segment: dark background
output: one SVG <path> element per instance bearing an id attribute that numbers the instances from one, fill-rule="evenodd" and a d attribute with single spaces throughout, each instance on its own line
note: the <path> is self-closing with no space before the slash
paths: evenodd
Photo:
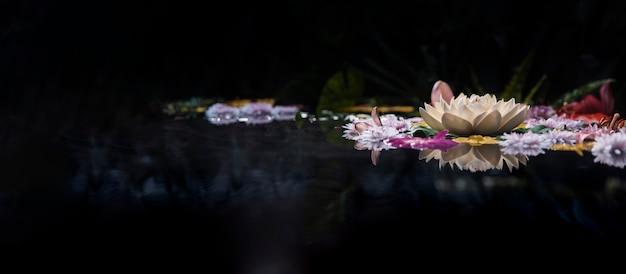
<path id="1" fill-rule="evenodd" d="M 0 205 L 25 225 L 12 230 L 27 235 L 26 227 L 37 227 L 19 213 L 35 212 L 32 223 L 44 223 L 57 216 L 48 212 L 65 196 L 51 194 L 53 189 L 61 189 L 75 173 L 106 174 L 110 170 L 129 170 L 129 174 L 144 172 L 132 158 L 151 154 L 164 165 L 153 167 L 156 174 L 171 172 L 172 181 L 183 183 L 188 161 L 208 170 L 232 157 L 249 161 L 249 166 L 238 166 L 245 171 L 261 166 L 273 171 L 274 157 L 258 157 L 258 151 L 276 153 L 271 148 L 284 148 L 283 158 L 302 148 L 272 135 L 278 133 L 259 127 L 221 134 L 218 129 L 200 121 L 182 121 L 175 130 L 170 123 L 157 124 L 152 131 L 141 127 L 162 118 L 151 107 L 155 103 L 187 99 L 191 97 L 254 98 L 275 97 L 280 104 L 302 104 L 314 107 L 326 80 L 337 72 L 354 66 L 367 74 L 364 97 L 399 96 L 396 88 L 427 101 L 432 84 L 439 79 L 449 82 L 457 92 L 475 89 L 471 70 L 486 91 L 501 92 L 523 59 L 535 52 L 526 87 L 531 87 L 545 74 L 548 80 L 539 95 L 547 101 L 588 82 L 608 78 L 617 79 L 613 85 L 618 111 L 624 112 L 626 32 L 626 1 L 444 1 L 361 1 L 352 3 L 327 0 L 216 2 L 205 4 L 176 1 L 36 1 L 0 1 L 0 188 L 14 194 L 16 202 L 3 198 Z M 352 262 L 374 260 L 363 240 L 378 236 L 373 246 L 386 253 L 395 241 L 400 242 L 415 229 L 444 234 L 475 220 L 462 218 L 425 227 L 416 221 L 409 226 L 384 221 L 387 226 L 358 234 L 348 231 L 348 248 L 330 254 L 348 255 L 357 251 Z M 513 228 L 519 228 L 517 215 L 498 209 L 468 225 L 478 231 L 498 217 L 506 216 L 504 227 L 493 239 Z M 578 229 L 562 234 L 560 220 L 549 232 L 542 232 L 555 218 L 551 215 L 529 226 L 532 235 L 563 235 L 578 239 Z M 188 221 L 175 216 L 141 226 L 130 235 L 144 235 L 143 228 L 159 227 L 154 234 L 162 233 L 168 224 Z M 113 199 L 102 186 L 84 184 L 87 195 L 92 188 L 102 195 L 101 206 L 109 206 Z M 227 229 L 210 223 L 199 228 L 213 227 L 205 243 L 222 236 Z M 370 168 L 368 152 L 346 161 L 361 170 L 360 162 Z M 51 237 L 42 236 L 52 249 L 65 243 L 65 238 Z M 188 231 L 182 225 L 176 232 L 187 235 L 190 242 L 203 231 Z M 333 163 L 324 159 L 345 155 L 332 147 L 336 155 L 320 153 L 320 163 Z M 563 201 L 579 217 L 577 198 Z M 412 174 L 389 164 L 391 175 Z M 219 151 L 247 147 L 242 156 Z M 622 216 L 623 208 L 607 203 L 616 216 Z M 243 230 L 256 227 L 233 221 L 232 226 Z M 295 164 L 305 172 L 316 173 L 316 167 Z M 390 80 L 392 87 L 373 81 L 377 76 Z M 258 143 L 258 136 L 267 136 L 274 146 Z M 114 228 L 116 236 L 128 233 L 124 225 Z M 102 233 L 112 229 L 95 223 L 92 228 Z M 179 147 L 190 143 L 185 154 L 177 158 Z M 92 244 L 76 237 L 76 246 L 83 247 Z M 565 169 L 550 174 L 577 176 Z M 422 245 L 422 237 L 414 238 L 411 247 Z M 325 142 L 321 136 L 314 135 L 313 144 Z M 112 246 L 132 238 L 128 236 L 107 245 Z M 106 245 L 109 238 L 90 237 Z M 63 144 L 79 147 L 68 153 Z M 171 238 L 173 246 L 183 246 L 177 238 Z M 81 228 L 63 224 L 58 229 Z M 597 215 L 602 216 L 604 204 L 600 204 Z M 234 219 L 247 215 L 235 211 Z M 370 216 L 365 216 L 364 227 L 369 225 Z M 553 202 L 551 195 L 545 207 L 551 207 Z M 433 212 L 437 212 L 437 200 L 433 200 Z M 149 153 L 135 150 L 143 145 Z M 143 243 L 156 244 L 146 236 Z M 200 151 L 197 143 L 210 147 Z M 439 213 L 429 219 L 440 221 Z M 546 181 L 558 181 L 545 174 Z M 203 139 L 208 131 L 213 139 Z M 100 160 L 102 166 L 89 167 Z M 319 152 L 313 145 L 309 153 Z M 408 161 L 404 169 L 414 167 Z M 73 229 L 61 235 L 72 235 Z"/>
<path id="2" fill-rule="evenodd" d="M 404 89 L 421 98 L 427 96 L 434 81 L 440 79 L 450 82 L 457 92 L 476 90 L 471 78 L 471 67 L 484 91 L 501 92 L 517 67 L 529 53 L 535 53 L 526 87 L 527 91 L 545 74 L 548 80 L 540 95 L 548 101 L 567 91 L 594 80 L 616 78 L 614 88 L 618 103 L 624 88 L 626 38 L 626 4 L 621 1 L 459 1 L 362 1 L 353 3 L 337 1 L 285 1 L 275 0 L 213 3 L 205 4 L 168 1 L 34 1 L 0 1 L 0 102 L 6 114 L 23 116 L 22 111 L 56 113 L 72 122 L 78 115 L 114 117 L 122 112 L 141 113 L 149 103 L 186 99 L 190 97 L 253 98 L 276 97 L 279 103 L 295 103 L 314 106 L 326 79 L 339 70 L 355 67 L 371 75 L 386 78 L 385 71 L 395 74 L 392 83 L 406 82 Z M 397 95 L 394 91 L 367 78 L 364 97 Z M 377 63 L 384 71 L 372 66 Z"/>

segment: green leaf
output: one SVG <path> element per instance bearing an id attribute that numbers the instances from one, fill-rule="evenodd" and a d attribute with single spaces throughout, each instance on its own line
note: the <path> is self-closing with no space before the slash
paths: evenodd
<path id="1" fill-rule="evenodd" d="M 411 134 L 415 136 L 415 133 L 417 132 L 421 133 L 417 135 L 420 137 L 431 137 L 436 135 L 440 132 L 429 127 L 417 126 L 416 126 L 411 129 Z"/>
<path id="2" fill-rule="evenodd" d="M 295 120 L 296 128 L 300 129 L 302 127 L 304 120 L 303 116 L 302 118 L 302 114 L 299 110 L 296 114 Z"/>
<path id="3" fill-rule="evenodd" d="M 605 79 L 601 80 L 593 81 L 579 87 L 569 92 L 568 92 L 558 99 L 552 104 L 552 107 L 557 108 L 561 107 L 565 103 L 570 103 L 575 101 L 584 95 L 600 87 L 608 81 L 610 82 L 614 82 L 614 79 L 608 78 L 610 79 Z"/>
<path id="4" fill-rule="evenodd" d="M 517 69 L 516 72 L 512 77 L 506 86 L 501 96 L 502 99 L 507 100 L 512 98 L 516 98 L 516 100 L 521 101 L 523 90 L 526 80 L 532 61 L 534 57 L 534 52 L 530 52 L 525 58 Z"/>
<path id="5" fill-rule="evenodd" d="M 346 71 L 341 71 L 336 73 L 328 79 L 324 87 L 320 96 L 316 112 L 318 114 L 323 110 L 336 110 L 345 107 L 355 105 L 362 93 L 364 88 L 364 76 L 362 72 L 354 68 L 351 68 Z"/>
<path id="6" fill-rule="evenodd" d="M 532 101 L 533 96 L 534 96 L 539 89 L 540 87 L 547 78 L 547 74 L 546 76 L 544 73 L 538 82 L 531 90 L 524 100 L 525 105 L 526 104 L 530 104 Z"/>
<path id="7" fill-rule="evenodd" d="M 531 132 L 536 134 L 540 134 L 544 133 L 548 131 L 552 131 L 554 129 L 549 127 L 548 127 L 544 125 L 539 125 L 530 129 Z"/>

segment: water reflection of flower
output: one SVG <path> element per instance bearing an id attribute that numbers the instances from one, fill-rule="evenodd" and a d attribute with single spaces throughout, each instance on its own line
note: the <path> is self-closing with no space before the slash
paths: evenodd
<path id="1" fill-rule="evenodd" d="M 448 163 L 452 168 L 457 168 L 461 170 L 468 170 L 472 172 L 481 171 L 485 171 L 493 169 L 501 170 L 505 162 L 510 172 L 515 168 L 519 168 L 520 163 L 526 165 L 529 156 L 524 155 L 512 155 L 502 153 L 499 145 L 471 145 L 468 143 L 460 143 L 459 145 L 446 151 L 425 149 L 420 152 L 419 159 L 428 162 L 433 159 L 438 160 L 440 169 Z"/>
<path id="2" fill-rule="evenodd" d="M 552 145 L 552 140 L 547 139 L 538 134 L 528 132 L 526 133 L 507 133 L 503 134 L 502 138 L 506 140 L 499 143 L 502 148 L 502 152 L 506 154 L 517 155 L 523 155 L 534 156 L 545 153 L 544 149 L 549 149 Z"/>
<path id="3" fill-rule="evenodd" d="M 398 148 L 408 148 L 421 150 L 426 149 L 436 149 L 446 151 L 450 148 L 454 147 L 459 144 L 453 140 L 445 139 L 444 138 L 447 133 L 445 130 L 440 132 L 435 136 L 431 138 L 412 137 L 392 138 L 388 141 L 391 146 Z"/>

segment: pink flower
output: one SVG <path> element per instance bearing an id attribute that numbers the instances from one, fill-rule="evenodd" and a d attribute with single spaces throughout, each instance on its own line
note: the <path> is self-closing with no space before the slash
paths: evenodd
<path id="1" fill-rule="evenodd" d="M 431 138 L 411 137 L 390 138 L 388 142 L 392 146 L 398 148 L 408 148 L 420 150 L 425 149 L 438 149 L 446 152 L 450 148 L 458 145 L 458 143 L 452 140 L 444 139 L 445 135 L 448 134 L 446 130 L 441 131 L 435 136 Z"/>
<path id="2" fill-rule="evenodd" d="M 542 119 L 555 118 L 558 116 L 555 110 L 550 106 L 542 105 L 538 105 L 540 106 L 531 106 L 528 112 L 528 115 L 526 119 Z"/>
<path id="3" fill-rule="evenodd" d="M 394 116 L 385 116 L 382 120 L 375 106 L 371 113 L 371 118 L 367 119 L 357 120 L 341 127 L 344 128 L 343 138 L 355 141 L 354 148 L 358 150 L 371 150 L 371 159 L 373 164 L 376 165 L 380 156 L 381 150 L 396 149 L 388 143 L 388 139 L 406 136 L 405 132 L 410 129 L 410 122 L 401 120 Z M 382 124 L 384 120 L 386 124 Z"/>
<path id="4" fill-rule="evenodd" d="M 601 127 L 596 124 L 592 124 L 587 127 L 575 133 L 576 137 L 576 141 L 579 143 L 585 141 L 592 141 L 596 138 L 604 135 L 608 135 L 612 133 L 613 132 L 610 128 L 606 127 Z"/>

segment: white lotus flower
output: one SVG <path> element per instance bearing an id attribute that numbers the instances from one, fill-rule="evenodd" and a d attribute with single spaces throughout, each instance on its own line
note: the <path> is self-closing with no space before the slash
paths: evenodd
<path id="1" fill-rule="evenodd" d="M 530 106 L 516 103 L 514 97 L 508 101 L 497 100 L 495 95 L 487 94 L 481 96 L 474 94 L 469 97 L 462 93 L 453 99 L 448 104 L 443 98 L 437 102 L 432 102 L 432 104 L 425 104 L 425 108 L 420 107 L 419 111 L 422 117 L 427 124 L 434 129 L 440 131 L 445 129 L 451 133 L 463 136 L 474 135 L 499 135 L 513 129 L 522 123 L 526 117 Z"/>

